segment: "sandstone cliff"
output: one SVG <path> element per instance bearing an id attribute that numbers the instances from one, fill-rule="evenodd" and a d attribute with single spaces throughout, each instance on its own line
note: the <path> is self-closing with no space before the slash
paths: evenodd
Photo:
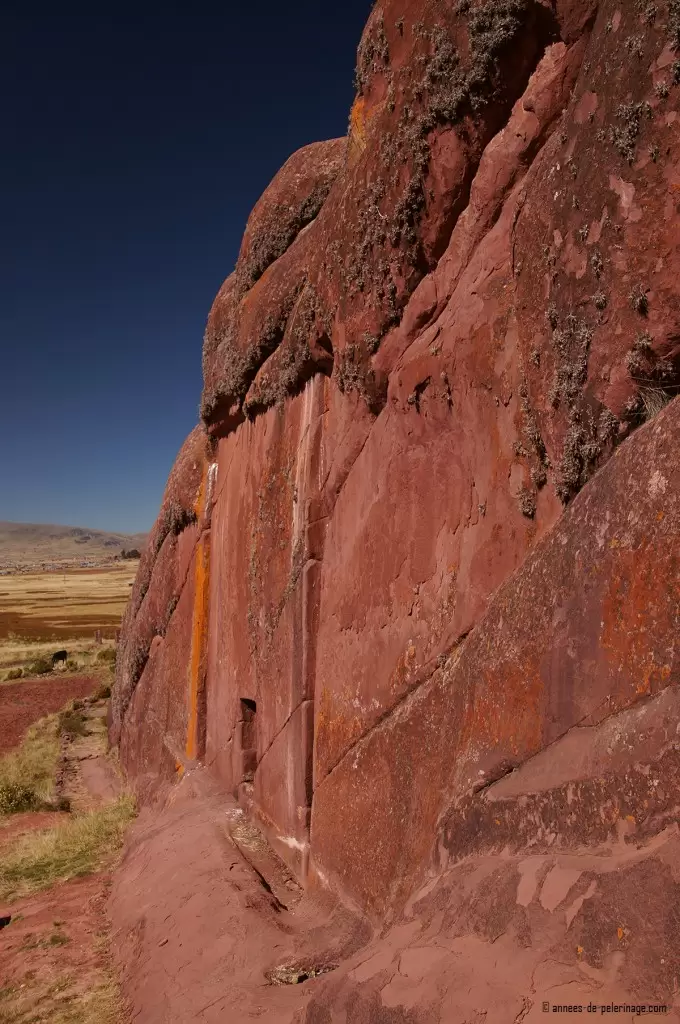
<path id="1" fill-rule="evenodd" d="M 374 5 L 358 51 L 356 95 L 346 139 L 310 145 L 291 157 L 252 212 L 237 262 L 210 311 L 204 342 L 202 420 L 179 454 L 126 612 L 110 733 L 142 795 L 164 790 L 198 763 L 252 816 L 301 883 L 328 888 L 376 923 L 399 919 L 423 881 L 473 857 L 581 851 L 624 840 L 639 850 L 678 825 L 679 488 L 680 280 L 680 7 L 676 0 L 618 3 L 613 0 L 384 0 Z M 661 861 L 646 874 L 657 888 L 658 922 L 627 940 L 629 962 L 651 949 L 656 966 L 637 973 L 632 994 L 671 999 L 680 978 L 680 922 L 671 907 L 677 885 Z M 633 882 L 601 887 L 574 924 L 595 967 L 622 942 L 613 923 Z"/>

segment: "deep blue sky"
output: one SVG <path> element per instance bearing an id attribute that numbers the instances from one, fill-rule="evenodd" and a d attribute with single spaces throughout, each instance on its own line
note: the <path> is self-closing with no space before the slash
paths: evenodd
<path id="1" fill-rule="evenodd" d="M 261 2 L 223 5 L 224 16 L 0 16 L 0 519 L 57 523 L 131 532 L 151 527 L 174 455 L 196 421 L 201 385 L 201 345 L 206 316 L 216 291 L 233 267 L 245 222 L 254 203 L 286 158 L 302 144 L 346 133 L 356 49 L 371 3 L 364 0 L 322 5 L 316 0 L 279 4 Z"/>

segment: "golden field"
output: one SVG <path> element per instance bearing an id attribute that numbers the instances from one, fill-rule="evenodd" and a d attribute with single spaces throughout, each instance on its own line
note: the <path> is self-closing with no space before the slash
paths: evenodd
<path id="1" fill-rule="evenodd" d="M 22 573 L 0 577 L 0 647 L 3 653 L 13 647 L 21 649 L 28 648 L 33 652 L 39 647 L 53 649 L 55 639 L 68 648 L 65 640 L 76 638 L 83 645 L 90 643 L 96 631 L 101 630 L 103 637 L 113 639 L 128 600 L 131 586 L 137 570 L 138 561 L 126 561 L 90 569 L 72 569 L 53 572 Z M 0 668 L 5 660 L 0 653 Z"/>

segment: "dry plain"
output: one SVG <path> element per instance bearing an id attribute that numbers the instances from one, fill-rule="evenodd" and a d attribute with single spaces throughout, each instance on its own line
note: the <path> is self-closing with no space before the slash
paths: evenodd
<path id="1" fill-rule="evenodd" d="M 66 640 L 91 640 L 99 629 L 106 638 L 114 639 L 128 598 L 138 563 L 135 559 L 89 569 L 75 568 L 52 572 L 17 573 L 0 577 L 0 649 L 4 652 L 14 647 L 23 650 L 29 640 L 31 648 L 41 641 L 48 643 L 57 639 L 64 647 Z M 7 666 L 4 656 L 0 668 Z"/>

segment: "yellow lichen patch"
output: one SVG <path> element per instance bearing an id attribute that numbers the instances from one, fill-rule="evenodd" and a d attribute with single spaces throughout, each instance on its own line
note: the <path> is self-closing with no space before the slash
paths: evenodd
<path id="1" fill-rule="evenodd" d="M 408 686 L 411 680 L 411 675 L 413 667 L 411 664 L 415 658 L 416 654 L 416 647 L 410 643 L 403 655 L 399 655 L 389 680 L 390 692 L 394 695 L 401 694 Z"/>
<path id="2" fill-rule="evenodd" d="M 202 728 L 199 709 L 203 699 L 204 679 L 204 666 L 207 632 L 209 589 L 209 563 L 210 551 L 209 534 L 203 534 L 196 548 L 194 572 L 194 603 L 192 621 L 192 631 L 189 688 L 189 709 L 186 751 L 187 757 L 193 760 L 200 756 L 200 739 Z"/>
<path id="3" fill-rule="evenodd" d="M 320 696 L 318 701 L 317 710 L 315 718 L 315 735 L 324 730 L 330 721 L 332 706 L 332 700 L 330 692 L 327 686 L 322 686 Z"/>

